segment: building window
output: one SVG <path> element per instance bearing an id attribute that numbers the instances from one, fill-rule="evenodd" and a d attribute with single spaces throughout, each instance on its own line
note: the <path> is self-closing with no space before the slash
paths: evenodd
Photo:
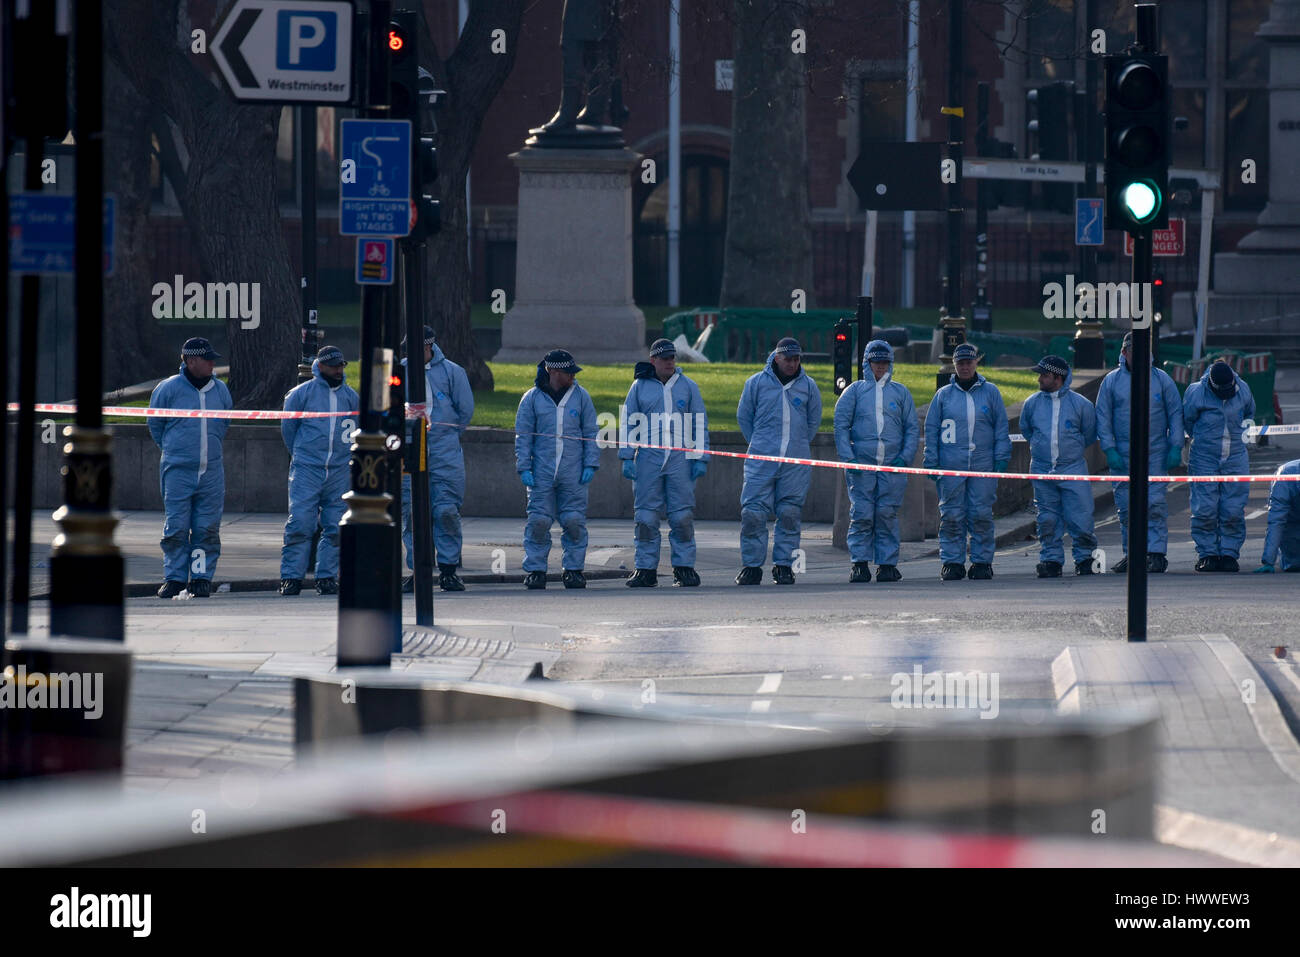
<path id="1" fill-rule="evenodd" d="M 861 81 L 859 104 L 859 138 L 860 150 L 864 144 L 876 142 L 900 142 L 906 139 L 906 107 L 907 85 L 903 77 L 868 77 Z"/>
<path id="2" fill-rule="evenodd" d="M 1199 169 L 1205 167 L 1205 122 L 1206 94 L 1204 89 L 1174 89 L 1172 93 L 1172 111 L 1174 117 L 1185 117 L 1188 121 L 1187 129 L 1173 131 L 1173 158 L 1175 167 Z"/>
<path id="3" fill-rule="evenodd" d="M 726 203 L 729 184 L 729 163 L 724 159 L 710 156 L 686 154 L 683 158 L 682 205 L 682 224 L 680 240 L 680 296 L 683 307 L 716 305 L 719 299 L 726 228 Z M 658 304 L 667 302 L 667 213 L 669 180 L 666 176 L 646 194 L 642 194 L 634 236 L 634 296 L 639 303 Z"/>
<path id="4" fill-rule="evenodd" d="M 1227 77 L 1231 80 L 1267 80 L 1268 66 L 1267 43 L 1254 35 L 1268 16 L 1269 0 L 1227 0 Z"/>
<path id="5" fill-rule="evenodd" d="M 337 202 L 339 190 L 339 170 L 340 160 L 338 151 L 340 111 L 330 106 L 316 107 L 317 136 L 316 164 L 318 205 L 327 208 L 327 204 Z M 298 175 L 298 111 L 296 107 L 282 107 L 276 149 L 277 193 L 281 204 L 299 205 Z"/>
<path id="6" fill-rule="evenodd" d="M 1031 79 L 1067 80 L 1074 78 L 1072 59 L 1077 55 L 1075 5 L 1075 0 L 1028 0 L 1025 6 L 1028 62 L 1028 74 Z"/>
<path id="7" fill-rule="evenodd" d="M 277 137 L 275 166 L 277 181 L 277 197 L 280 204 L 297 204 L 296 132 L 295 111 L 293 107 L 285 106 L 281 111 Z"/>
<path id="8" fill-rule="evenodd" d="M 1267 89 L 1234 89 L 1226 92 L 1224 176 L 1224 209 L 1246 211 L 1263 209 L 1268 194 L 1268 174 L 1267 167 L 1269 140 L 1268 122 L 1269 118 L 1268 93 Z M 1256 162 L 1256 183 L 1248 184 L 1241 182 L 1242 164 L 1247 158 Z"/>

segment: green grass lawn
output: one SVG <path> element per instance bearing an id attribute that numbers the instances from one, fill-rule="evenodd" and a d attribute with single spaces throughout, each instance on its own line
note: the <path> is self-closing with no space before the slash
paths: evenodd
<path id="1" fill-rule="evenodd" d="M 737 430 L 736 409 L 745 380 L 758 369 L 758 365 L 717 363 L 683 366 L 683 371 L 698 383 L 706 404 L 711 430 Z M 512 428 L 520 397 L 532 386 L 536 372 L 535 365 L 489 363 L 495 379 L 495 390 L 490 394 L 476 392 L 473 425 Z M 632 367 L 624 365 L 596 366 L 585 366 L 577 381 L 591 394 L 597 412 L 616 413 L 632 382 Z M 1037 374 L 1026 371 L 995 370 L 983 372 L 1000 390 L 1008 406 L 1027 398 L 1037 387 Z M 928 403 L 934 394 L 935 365 L 895 365 L 895 377 L 908 388 L 918 406 Z M 831 365 L 822 364 L 806 366 L 820 388 L 824 405 L 822 431 L 831 431 L 834 400 Z"/>

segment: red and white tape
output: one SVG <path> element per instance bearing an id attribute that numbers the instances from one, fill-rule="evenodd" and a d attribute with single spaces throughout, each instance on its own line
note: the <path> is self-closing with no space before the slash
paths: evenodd
<path id="1" fill-rule="evenodd" d="M 901 467 L 713 450 L 708 450 L 711 456 L 819 467 L 925 476 L 1053 481 L 1129 482 L 1128 475 L 1085 475 L 1046 473 L 1022 473 Z M 102 411 L 107 415 L 144 417 L 153 416 L 189 418 L 227 418 L 245 420 L 267 420 L 336 417 L 359 414 L 354 411 L 332 412 L 298 412 L 292 411 L 164 409 L 106 406 Z M 1300 475 L 1249 475 L 1151 475 L 1147 481 L 1157 483 L 1240 483 L 1286 481 L 1300 481 Z M 690 447 L 628 442 L 631 447 L 670 451 L 694 452 L 699 450 Z M 70 404 L 36 404 L 35 411 L 42 412 L 75 413 L 77 406 Z M 1267 426 L 1258 428 L 1261 434 L 1300 431 L 1300 426 Z M 459 423 L 435 422 L 430 424 L 459 427 Z M 10 402 L 9 411 L 15 411 L 18 404 Z M 532 435 L 544 435 L 553 437 L 553 433 L 525 433 Z M 580 441 L 600 441 L 582 437 Z M 511 430 L 497 430 L 519 434 Z"/>

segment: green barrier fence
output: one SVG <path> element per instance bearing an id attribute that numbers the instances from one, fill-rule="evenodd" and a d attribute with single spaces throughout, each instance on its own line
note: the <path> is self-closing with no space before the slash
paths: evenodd
<path id="1" fill-rule="evenodd" d="M 713 327 L 703 347 L 703 354 L 712 362 L 763 362 L 781 338 L 791 336 L 797 339 L 804 351 L 830 354 L 834 323 L 841 318 L 854 316 L 854 310 L 816 309 L 798 315 L 782 309 L 714 309 L 699 308 L 673 314 L 664 319 L 664 336 L 671 340 L 682 334 L 692 344 L 709 325 Z M 884 314 L 875 312 L 872 325 L 879 327 L 886 323 Z"/>

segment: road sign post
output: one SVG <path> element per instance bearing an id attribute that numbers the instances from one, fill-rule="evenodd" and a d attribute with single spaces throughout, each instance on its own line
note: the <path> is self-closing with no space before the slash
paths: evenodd
<path id="1" fill-rule="evenodd" d="M 237 0 L 211 42 L 211 51 L 230 91 L 235 100 L 286 103 L 322 103 L 345 104 L 352 102 L 352 33 L 354 14 L 352 3 L 341 0 Z"/>

